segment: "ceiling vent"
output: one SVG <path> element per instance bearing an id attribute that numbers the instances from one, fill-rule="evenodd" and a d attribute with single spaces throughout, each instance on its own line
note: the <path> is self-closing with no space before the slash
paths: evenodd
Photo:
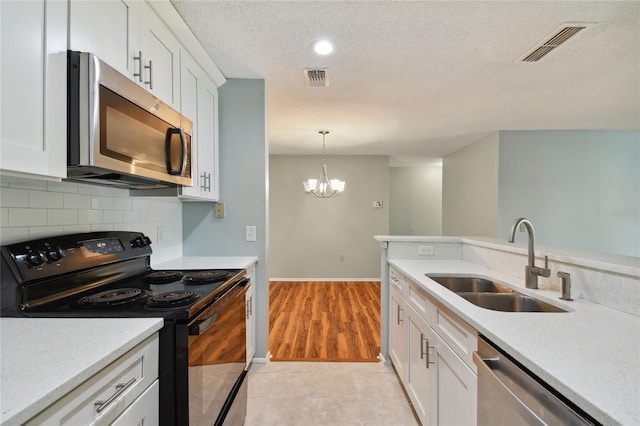
<path id="1" fill-rule="evenodd" d="M 515 62 L 537 62 L 578 33 L 587 28 L 594 25 L 593 23 L 566 23 L 562 25 L 551 34 L 545 38 L 543 42 L 539 43 L 530 50 Z"/>
<path id="2" fill-rule="evenodd" d="M 306 86 L 315 87 L 326 87 L 329 85 L 328 74 L 328 69 L 304 69 L 304 77 Z"/>

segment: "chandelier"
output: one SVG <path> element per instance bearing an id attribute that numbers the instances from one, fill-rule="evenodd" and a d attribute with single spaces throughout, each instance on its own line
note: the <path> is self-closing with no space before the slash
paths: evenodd
<path id="1" fill-rule="evenodd" d="M 320 130 L 317 132 L 323 136 L 323 156 L 321 174 L 318 179 L 309 179 L 303 182 L 305 193 L 313 195 L 320 198 L 329 198 L 342 193 L 345 187 L 345 182 L 338 179 L 329 179 L 327 173 L 325 158 L 325 136 L 330 132 L 327 130 Z"/>

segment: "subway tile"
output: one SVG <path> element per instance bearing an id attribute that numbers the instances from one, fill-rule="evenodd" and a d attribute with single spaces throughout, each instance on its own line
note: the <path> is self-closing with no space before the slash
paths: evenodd
<path id="1" fill-rule="evenodd" d="M 95 196 L 91 197 L 91 207 L 89 208 L 96 210 L 100 210 L 113 209 L 113 199 L 112 197 L 100 196 Z"/>
<path id="2" fill-rule="evenodd" d="M 65 194 L 63 199 L 64 203 L 64 208 L 69 209 L 91 209 L 91 198 L 89 195 L 70 193 Z"/>
<path id="3" fill-rule="evenodd" d="M 0 205 L 3 207 L 25 207 L 25 208 L 29 206 L 29 192 L 21 189 L 9 188 L 0 188 Z"/>
<path id="4" fill-rule="evenodd" d="M 113 208 L 117 210 L 131 210 L 132 208 L 132 202 L 130 198 L 126 198 L 116 197 L 113 200 Z"/>
<path id="5" fill-rule="evenodd" d="M 38 190 L 47 191 L 47 182 L 42 180 L 22 179 L 17 179 L 10 182 L 9 187 L 16 188 L 34 190 Z"/>
<path id="6" fill-rule="evenodd" d="M 68 226 L 64 226 L 64 232 L 65 234 L 69 234 L 82 233 L 91 232 L 91 225 L 72 225 Z"/>
<path id="7" fill-rule="evenodd" d="M 109 187 L 105 186 L 84 184 L 78 184 L 78 193 L 99 196 L 122 197 L 129 197 L 129 190 L 127 189 Z"/>
<path id="8" fill-rule="evenodd" d="M 0 231 L 0 242 L 2 245 L 15 243 L 27 240 L 29 239 L 29 227 L 10 227 L 8 228 L 2 228 Z"/>
<path id="9" fill-rule="evenodd" d="M 21 208 L 9 208 L 9 226 L 13 227 L 30 226 L 43 226 L 47 225 L 47 209 Z"/>
<path id="10" fill-rule="evenodd" d="M 64 181 L 62 182 L 47 182 L 47 190 L 51 192 L 72 193 L 78 193 L 78 184 L 73 182 L 68 182 Z"/>
<path id="11" fill-rule="evenodd" d="M 36 208 L 63 208 L 63 194 L 55 192 L 40 191 L 30 190 L 28 194 L 29 194 L 29 207 Z"/>
<path id="12" fill-rule="evenodd" d="M 114 226 L 111 224 L 93 224 L 95 225 L 91 225 L 91 228 L 92 232 L 107 231 L 112 231 L 114 230 Z"/>
<path id="13" fill-rule="evenodd" d="M 2 207 L 0 209 L 0 227 L 4 228 L 9 226 L 8 215 L 8 208 Z"/>
<path id="14" fill-rule="evenodd" d="M 78 210 L 78 224 L 95 224 L 102 223 L 102 211 L 94 210 Z"/>
<path id="15" fill-rule="evenodd" d="M 64 228 L 61 226 L 36 226 L 29 228 L 29 239 L 36 239 L 49 237 L 64 234 Z"/>
<path id="16" fill-rule="evenodd" d="M 47 221 L 48 225 L 71 225 L 78 224 L 78 211 L 71 209 L 48 209 L 47 214 Z"/>
<path id="17" fill-rule="evenodd" d="M 122 223 L 123 221 L 123 212 L 118 210 L 107 210 L 103 211 L 103 222 L 106 223 Z"/>

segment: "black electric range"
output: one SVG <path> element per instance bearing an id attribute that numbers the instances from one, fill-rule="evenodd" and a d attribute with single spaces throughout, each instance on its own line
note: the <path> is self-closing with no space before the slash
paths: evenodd
<path id="1" fill-rule="evenodd" d="M 67 235 L 22 242 L 2 247 L 1 292 L 1 316 L 92 318 L 97 317 L 162 317 L 165 325 L 160 332 L 160 417 L 162 425 L 221 424 L 231 413 L 242 420 L 246 409 L 246 343 L 244 294 L 248 282 L 243 269 L 219 270 L 160 271 L 150 268 L 151 240 L 140 232 L 111 231 Z M 227 394 L 202 397 L 208 391 L 203 385 L 202 369 L 205 364 L 235 366 L 238 378 L 233 383 L 219 385 L 219 391 Z M 215 351 L 203 358 L 203 348 L 211 348 L 227 343 L 240 349 L 231 356 L 225 354 L 225 360 L 215 359 Z M 239 410 L 231 407 L 241 406 Z"/>

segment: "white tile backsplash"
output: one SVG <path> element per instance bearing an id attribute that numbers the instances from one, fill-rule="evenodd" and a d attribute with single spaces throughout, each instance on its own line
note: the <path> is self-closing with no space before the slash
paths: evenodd
<path id="1" fill-rule="evenodd" d="M 182 206 L 180 200 L 174 197 L 130 197 L 128 190 L 124 189 L 66 182 L 49 182 L 1 176 L 0 181 L 0 244 L 5 244 L 56 235 L 96 231 L 123 230 L 143 232 L 153 240 L 154 259 L 162 260 L 182 256 Z"/>

